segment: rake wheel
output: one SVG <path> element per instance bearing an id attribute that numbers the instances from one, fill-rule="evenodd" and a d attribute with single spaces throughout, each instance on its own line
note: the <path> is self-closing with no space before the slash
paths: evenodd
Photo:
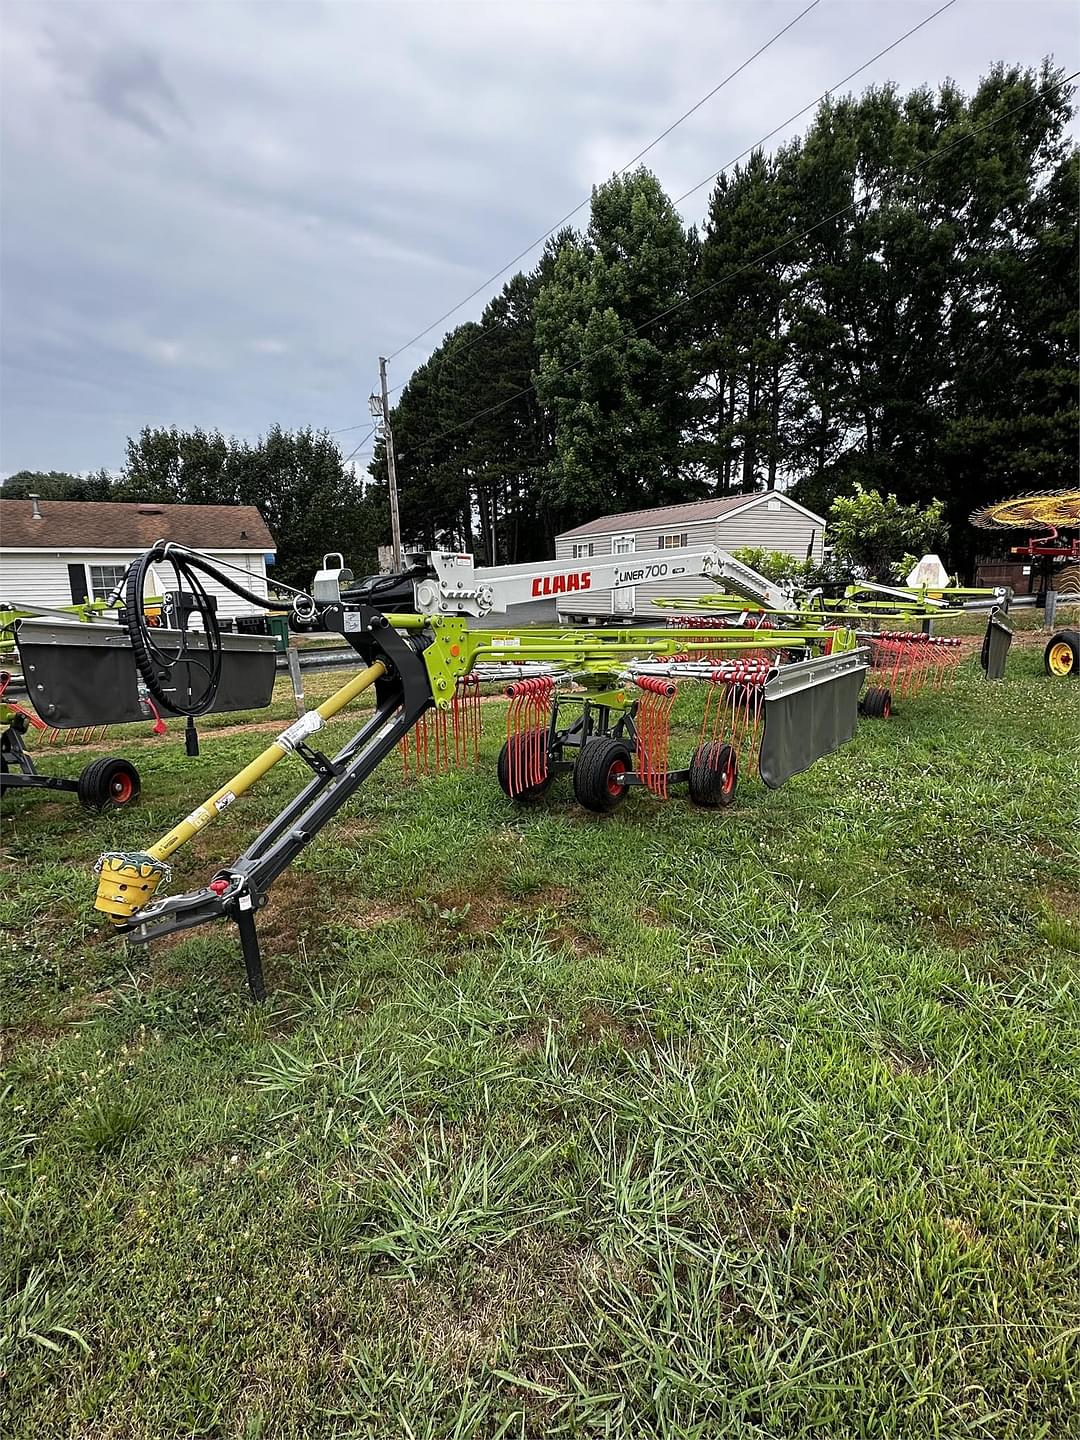
<path id="1" fill-rule="evenodd" d="M 1075 488 L 1044 492 L 1031 492 L 1002 500 L 972 512 L 969 518 L 974 527 L 986 529 L 1028 529 L 1039 526 L 1072 528 L 1080 522 L 1080 491 Z"/>
<path id="2" fill-rule="evenodd" d="M 868 688 L 859 705 L 860 714 L 868 718 L 890 718 L 892 711 L 892 699 L 890 690 L 884 687 L 874 686 Z"/>
<path id="3" fill-rule="evenodd" d="M 99 811 L 111 808 L 122 808 L 135 802 L 140 794 L 141 782 L 137 768 L 127 760 L 116 757 L 103 757 L 89 763 L 79 775 L 77 791 L 79 801 L 85 808 Z"/>
<path id="4" fill-rule="evenodd" d="M 688 778 L 689 796 L 693 804 L 711 808 L 727 808 L 734 802 L 738 779 L 738 757 L 732 746 L 717 741 L 697 747 L 691 758 Z"/>
<path id="5" fill-rule="evenodd" d="M 632 772 L 633 762 L 630 749 L 624 742 L 606 737 L 595 737 L 581 749 L 574 767 L 573 778 L 575 797 L 583 807 L 598 813 L 610 813 L 626 798 L 627 788 L 621 783 L 622 777 Z"/>

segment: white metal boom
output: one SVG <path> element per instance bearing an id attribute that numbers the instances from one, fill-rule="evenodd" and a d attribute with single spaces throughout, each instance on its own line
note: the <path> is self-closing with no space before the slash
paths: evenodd
<path id="1" fill-rule="evenodd" d="M 717 547 L 700 549 L 682 548 L 658 552 L 656 560 L 630 555 L 476 568 L 471 554 L 434 551 L 423 557 L 434 576 L 415 583 L 415 605 L 421 614 L 484 616 L 491 612 L 504 613 L 509 606 L 588 592 L 602 592 L 649 583 L 668 582 L 691 576 L 703 576 L 736 594 L 775 609 L 792 604 L 790 594 Z"/>

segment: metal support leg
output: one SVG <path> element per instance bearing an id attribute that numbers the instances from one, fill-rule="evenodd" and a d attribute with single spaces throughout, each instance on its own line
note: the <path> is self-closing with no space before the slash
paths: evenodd
<path id="1" fill-rule="evenodd" d="M 259 1003 L 266 999 L 266 991 L 262 968 L 260 950 L 253 910 L 238 910 L 237 915 L 237 922 L 249 988 L 253 999 Z"/>
<path id="2" fill-rule="evenodd" d="M 290 645 L 287 650 L 286 655 L 297 715 L 302 717 L 306 712 L 306 708 L 303 679 L 299 661 L 299 651 L 294 645 Z"/>

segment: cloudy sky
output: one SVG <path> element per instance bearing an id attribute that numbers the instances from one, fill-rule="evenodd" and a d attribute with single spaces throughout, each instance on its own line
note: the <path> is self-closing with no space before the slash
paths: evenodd
<path id="1" fill-rule="evenodd" d="M 126 436 L 147 423 L 213 427 L 252 437 L 274 422 L 341 429 L 345 446 L 362 438 L 377 366 L 555 222 L 806 7 L 810 0 L 471 0 L 74 0 L 5 0 L 0 65 L 0 343 L 0 470 L 118 468 Z M 939 7 L 941 0 L 824 0 L 647 156 L 673 197 L 692 187 Z M 906 88 L 951 77 L 969 89 L 996 59 L 1035 65 L 1048 53 L 1069 70 L 1079 67 L 1076 7 L 1069 0 L 961 0 L 864 72 L 850 88 L 892 79 Z M 390 383 L 400 383 L 438 340 L 443 326 L 393 360 Z M 700 219 L 708 186 L 683 206 L 687 221 Z M 482 297 L 461 309 L 454 321 L 478 315 Z"/>

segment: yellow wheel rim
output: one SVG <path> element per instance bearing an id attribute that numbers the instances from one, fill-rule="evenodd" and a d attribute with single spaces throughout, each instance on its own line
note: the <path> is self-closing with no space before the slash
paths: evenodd
<path id="1" fill-rule="evenodd" d="M 1073 655 L 1072 648 L 1064 642 L 1059 642 L 1051 646 L 1048 658 L 1048 663 L 1051 674 L 1055 676 L 1067 676 L 1073 668 Z"/>

